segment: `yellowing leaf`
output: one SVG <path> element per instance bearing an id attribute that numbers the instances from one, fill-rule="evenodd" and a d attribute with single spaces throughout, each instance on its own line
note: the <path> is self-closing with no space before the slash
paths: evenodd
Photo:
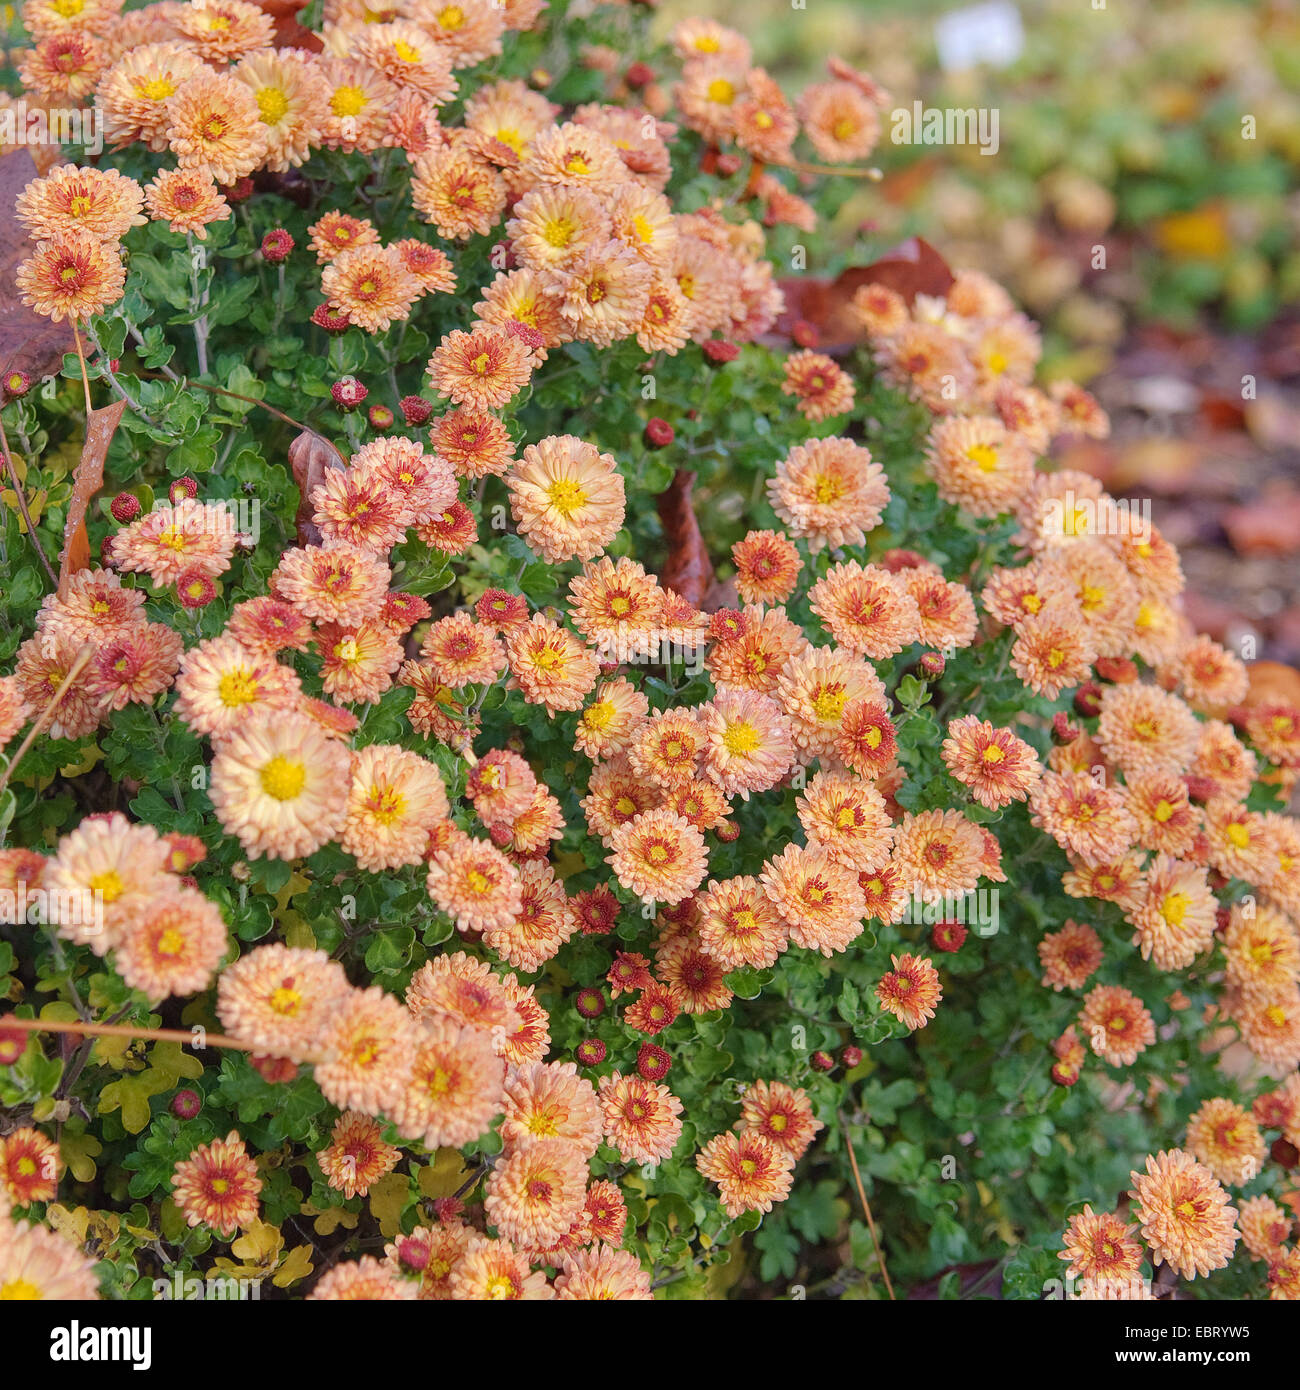
<path id="1" fill-rule="evenodd" d="M 410 1200 L 410 1188 L 409 1179 L 405 1174 L 391 1173 L 371 1185 L 369 1202 L 371 1212 L 379 1224 L 381 1233 L 390 1238 L 397 1235 L 401 1228 L 401 1218 Z"/>
<path id="2" fill-rule="evenodd" d="M 257 1268 L 258 1272 L 264 1272 L 276 1265 L 283 1243 L 283 1236 L 279 1228 L 258 1220 L 231 1244 L 232 1253 Z"/>
<path id="3" fill-rule="evenodd" d="M 90 1215 L 89 1210 L 82 1205 L 72 1210 L 61 1204 L 56 1203 L 48 1206 L 46 1212 L 46 1221 L 56 1232 L 69 1238 L 79 1245 L 84 1243 Z"/>
<path id="4" fill-rule="evenodd" d="M 158 1091 L 174 1089 L 182 1078 L 195 1079 L 202 1075 L 203 1066 L 197 1057 L 183 1049 L 182 1045 L 174 1041 L 155 1043 L 149 1055 L 150 1069 L 165 1081 L 160 1087 Z"/>
<path id="5" fill-rule="evenodd" d="M 469 1172 L 459 1151 L 451 1148 L 438 1149 L 432 1163 L 419 1169 L 417 1176 L 417 1186 L 423 1196 L 432 1199 L 452 1196 L 463 1184 Z"/>
<path id="6" fill-rule="evenodd" d="M 170 1197 L 164 1199 L 160 1206 L 159 1225 L 163 1238 L 173 1244 L 178 1243 L 189 1229 L 186 1218 L 174 1201 Z"/>
<path id="7" fill-rule="evenodd" d="M 272 1278 L 273 1286 L 280 1288 L 286 1288 L 311 1274 L 314 1268 L 311 1257 L 313 1252 L 311 1246 L 305 1244 L 296 1247 L 289 1252 Z"/>
<path id="8" fill-rule="evenodd" d="M 96 1174 L 95 1156 L 102 1152 L 102 1145 L 95 1136 L 87 1133 L 77 1134 L 65 1129 L 60 1141 L 60 1150 L 63 1160 L 76 1180 L 80 1182 L 91 1182 Z"/>
<path id="9" fill-rule="evenodd" d="M 312 927 L 299 913 L 292 909 L 286 909 L 283 913 L 277 914 L 284 938 L 285 944 L 292 948 L 315 949 L 316 941 Z"/>
<path id="10" fill-rule="evenodd" d="M 99 1065 L 107 1065 L 116 1070 L 129 1070 L 136 1059 L 128 1053 L 135 1040 L 124 1037 L 101 1037 L 96 1040 L 92 1053 L 92 1061 Z"/>
<path id="11" fill-rule="evenodd" d="M 61 1022 L 72 1022 L 77 1021 L 78 1015 L 74 1006 L 69 1003 L 55 1000 L 41 1007 L 39 1016 L 43 1019 Z"/>
<path id="12" fill-rule="evenodd" d="M 98 1113 L 104 1114 L 120 1108 L 124 1127 L 129 1133 L 138 1134 L 149 1124 L 151 1116 L 150 1097 L 170 1088 L 167 1077 L 153 1068 L 137 1075 L 124 1077 L 103 1088 L 100 1093 Z"/>
<path id="13" fill-rule="evenodd" d="M 313 1225 L 316 1233 L 322 1235 L 331 1235 L 340 1225 L 346 1229 L 353 1229 L 357 1226 L 359 1218 L 357 1213 L 353 1212 L 342 1206 L 334 1206 L 318 1212 L 309 1204 L 304 1204 L 303 1209 L 304 1214 L 316 1216 Z"/>
<path id="14" fill-rule="evenodd" d="M 60 775 L 67 779 L 71 779 L 84 774 L 94 768 L 105 756 L 103 750 L 97 745 L 92 744 L 83 750 L 83 755 L 79 760 L 69 764 L 60 769 Z"/>

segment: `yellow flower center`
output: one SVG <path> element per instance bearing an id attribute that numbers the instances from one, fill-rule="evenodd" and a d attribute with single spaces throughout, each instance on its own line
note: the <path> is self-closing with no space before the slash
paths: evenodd
<path id="1" fill-rule="evenodd" d="M 157 953 L 161 956 L 168 957 L 178 956 L 184 948 L 184 936 L 176 927 L 170 927 L 165 929 L 158 939 L 156 946 Z"/>
<path id="2" fill-rule="evenodd" d="M 361 87 L 345 85 L 335 89 L 330 102 L 331 109 L 336 116 L 343 118 L 359 116 L 367 105 L 369 100 Z"/>
<path id="3" fill-rule="evenodd" d="M 152 78 L 137 78 L 134 85 L 138 95 L 147 100 L 158 102 L 164 101 L 176 91 L 175 84 L 168 79 L 161 77 Z"/>
<path id="4" fill-rule="evenodd" d="M 584 175 L 590 173 L 590 168 L 586 161 L 580 155 L 575 153 L 569 156 L 564 165 L 566 171 L 573 174 Z"/>
<path id="5" fill-rule="evenodd" d="M 303 1002 L 303 998 L 299 990 L 281 984 L 272 994 L 269 1001 L 269 1006 L 274 1013 L 286 1017 L 295 1017 L 300 1011 Z"/>
<path id="6" fill-rule="evenodd" d="M 477 869 L 471 869 L 466 876 L 467 883 L 471 890 L 480 895 L 486 893 L 492 885 L 489 877 Z"/>
<path id="7" fill-rule="evenodd" d="M 1161 915 L 1171 927 L 1181 927 L 1185 920 L 1187 912 L 1191 902 L 1189 895 L 1179 892 L 1175 892 L 1166 895 L 1162 901 L 1160 908 Z"/>
<path id="8" fill-rule="evenodd" d="M 757 1165 L 756 1161 L 750 1158 L 744 1158 L 740 1160 L 739 1166 L 743 1175 L 752 1177 L 757 1170 Z"/>
<path id="9" fill-rule="evenodd" d="M 822 474 L 816 479 L 814 491 L 817 502 L 823 505 L 827 505 L 836 501 L 840 498 L 843 492 L 843 484 L 841 479 L 828 474 Z"/>
<path id="10" fill-rule="evenodd" d="M 35 1175 L 37 1171 L 37 1167 L 35 1161 L 29 1156 L 24 1156 L 19 1158 L 17 1165 L 17 1171 L 20 1177 L 30 1177 Z"/>
<path id="11" fill-rule="evenodd" d="M 758 748 L 761 740 L 758 731 L 749 722 L 739 722 L 728 725 L 723 736 L 723 744 L 728 752 L 738 756 L 748 754 Z"/>
<path id="12" fill-rule="evenodd" d="M 1264 1013 L 1268 1020 L 1276 1027 L 1280 1028 L 1286 1023 L 1286 1015 L 1284 1010 L 1279 1004 L 1272 1004 L 1265 1009 Z"/>
<path id="13" fill-rule="evenodd" d="M 117 900 L 125 890 L 125 886 L 119 874 L 114 870 L 109 870 L 93 876 L 89 880 L 89 885 L 92 890 L 100 895 L 106 903 L 111 903 Z"/>
<path id="14" fill-rule="evenodd" d="M 273 125 L 284 119 L 289 110 L 289 101 L 283 90 L 276 87 L 264 87 L 255 94 L 262 122 Z"/>
<path id="15" fill-rule="evenodd" d="M 393 52 L 400 61 L 407 63 L 415 63 L 421 61 L 420 51 L 403 40 L 398 39 L 393 45 Z"/>
<path id="16" fill-rule="evenodd" d="M 219 1177 L 213 1179 L 210 1184 L 212 1192 L 218 1196 L 223 1195 L 228 1192 L 230 1185 L 228 1179 Z"/>
<path id="17" fill-rule="evenodd" d="M 656 843 L 649 848 L 647 852 L 647 858 L 650 863 L 656 865 L 661 865 L 668 861 L 669 857 L 669 853 L 667 849 L 664 845 Z"/>
<path id="18" fill-rule="evenodd" d="M 1226 829 L 1226 835 L 1233 845 L 1240 849 L 1248 847 L 1250 843 L 1250 834 L 1247 827 L 1238 823 L 1231 823 Z"/>
<path id="19" fill-rule="evenodd" d="M 847 700 L 847 692 L 840 690 L 822 690 L 812 699 L 812 708 L 819 721 L 826 722 L 837 720 L 841 716 Z"/>
<path id="20" fill-rule="evenodd" d="M 635 214 L 631 220 L 631 228 L 641 242 L 648 243 L 652 241 L 654 234 L 654 229 L 648 220 L 641 214 Z"/>
<path id="21" fill-rule="evenodd" d="M 303 762 L 276 755 L 260 770 L 260 785 L 265 794 L 281 802 L 295 799 L 302 793 L 306 779 L 306 770 Z"/>
<path id="22" fill-rule="evenodd" d="M 1162 824 L 1168 822 L 1175 813 L 1175 807 L 1169 801 L 1162 799 L 1155 808 L 1153 814 L 1155 820 Z"/>
<path id="23" fill-rule="evenodd" d="M 41 1289 L 35 1284 L 25 1279 L 20 1278 L 12 1280 L 0 1285 L 0 1301 L 34 1301 L 41 1300 L 43 1296 Z"/>
<path id="24" fill-rule="evenodd" d="M 545 222 L 542 229 L 543 239 L 550 245 L 558 249 L 566 247 L 572 242 L 577 230 L 577 225 L 572 219 L 565 217 L 554 217 Z"/>
<path id="25" fill-rule="evenodd" d="M 401 818 L 405 810 L 406 800 L 396 788 L 371 786 L 367 800 L 367 809 L 374 820 L 383 825 L 390 825 Z"/>
<path id="26" fill-rule="evenodd" d="M 614 808 L 617 813 L 623 816 L 630 816 L 635 814 L 637 808 L 631 798 L 625 795 L 617 798 L 614 804 Z"/>
<path id="27" fill-rule="evenodd" d="M 551 483 L 546 490 L 546 495 L 552 508 L 566 519 L 571 519 L 574 513 L 588 502 L 588 495 L 581 485 L 572 479 L 560 478 Z"/>
<path id="28" fill-rule="evenodd" d="M 438 23 L 441 28 L 454 31 L 463 27 L 466 21 L 465 13 L 459 6 L 451 5 L 442 10 L 438 16 Z"/>
<path id="29" fill-rule="evenodd" d="M 254 702 L 259 695 L 259 684 L 254 674 L 245 667 L 237 667 L 221 677 L 218 686 L 218 696 L 222 704 L 229 709 Z"/>
<path id="30" fill-rule="evenodd" d="M 857 132 L 857 123 L 848 116 L 841 116 L 831 125 L 831 133 L 834 139 L 841 141 L 845 141 L 849 139 Z"/>
<path id="31" fill-rule="evenodd" d="M 706 90 L 708 100 L 715 103 L 729 105 L 735 100 L 736 90 L 732 82 L 727 79 L 719 77 L 712 80 Z"/>
<path id="32" fill-rule="evenodd" d="M 998 452 L 993 446 L 987 443 L 978 443 L 967 450 L 967 458 L 977 466 L 982 472 L 989 473 L 993 472 L 998 466 Z"/>
<path id="33" fill-rule="evenodd" d="M 514 1298 L 514 1284 L 507 1275 L 493 1275 L 487 1282 L 485 1289 L 486 1299 L 492 1301 L 499 1301 L 510 1300 Z"/>
<path id="34" fill-rule="evenodd" d="M 1005 755 L 1002 749 L 995 744 L 991 744 L 983 750 L 982 759 L 985 763 L 996 764 L 1004 760 Z"/>

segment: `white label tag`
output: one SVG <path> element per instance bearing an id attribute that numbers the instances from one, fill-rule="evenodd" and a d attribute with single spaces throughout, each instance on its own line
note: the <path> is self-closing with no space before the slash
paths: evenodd
<path id="1" fill-rule="evenodd" d="M 1020 56 L 1024 46 L 1024 35 L 1019 10 L 1008 0 L 990 0 L 984 3 L 949 12 L 936 22 L 935 37 L 941 67 L 946 71 L 958 71 L 983 63 L 998 67 L 1007 66 Z"/>

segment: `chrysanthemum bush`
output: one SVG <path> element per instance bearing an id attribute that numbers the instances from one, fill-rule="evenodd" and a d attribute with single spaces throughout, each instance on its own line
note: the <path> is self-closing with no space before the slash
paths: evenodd
<path id="1" fill-rule="evenodd" d="M 754 67 L 743 35 L 699 19 L 648 46 L 642 8 L 424 1 L 381 12 L 330 2 L 310 33 L 236 0 L 76 8 L 29 0 L 22 84 L 30 104 L 99 103 L 112 152 L 29 179 L 15 212 L 30 241 L 15 277 L 26 304 L 67 330 L 72 350 L 45 385 L 7 368 L 2 798 L 0 1016 L 0 1296 L 150 1298 L 208 1277 L 248 1280 L 267 1296 L 446 1298 L 1042 1296 L 1294 1298 L 1300 1289 L 1292 1177 L 1300 1135 L 1300 832 L 1283 811 L 1300 761 L 1300 710 L 1254 699 L 1242 660 L 1188 628 L 1177 553 L 1142 514 L 1045 461 L 1055 436 L 1106 432 L 1097 403 L 1071 383 L 1038 386 L 1039 335 L 995 283 L 927 256 L 877 265 L 821 326 L 786 321 L 782 280 L 818 271 L 814 227 L 873 151 L 887 94 L 843 63 L 794 101 Z"/>

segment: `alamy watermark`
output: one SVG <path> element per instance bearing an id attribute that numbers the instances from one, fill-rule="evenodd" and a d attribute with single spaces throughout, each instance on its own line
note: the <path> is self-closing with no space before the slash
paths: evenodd
<path id="1" fill-rule="evenodd" d="M 40 107 L 29 107 L 24 99 L 0 110 L 0 145 L 7 146 L 81 145 L 88 154 L 99 155 L 104 149 L 103 114 L 97 107 L 44 109 Z"/>
<path id="2" fill-rule="evenodd" d="M 921 888 L 918 884 L 904 902 L 902 914 L 898 919 L 901 923 L 931 925 L 955 923 L 970 927 L 979 937 L 990 937 L 998 933 L 1000 920 L 999 890 L 987 888 L 961 893 Z"/>
<path id="3" fill-rule="evenodd" d="M 49 924 L 79 928 L 79 936 L 98 936 L 103 932 L 104 896 L 101 891 L 85 888 L 48 889 L 40 887 L 29 887 L 25 880 L 18 880 L 13 886 L 0 888 L 0 922 L 13 925 L 42 925 Z"/>
<path id="4" fill-rule="evenodd" d="M 894 144 L 923 145 L 976 145 L 982 157 L 996 155 L 1000 146 L 1000 113 L 998 108 L 925 107 L 918 99 L 911 107 L 897 107 L 891 113 L 891 139 Z"/>

